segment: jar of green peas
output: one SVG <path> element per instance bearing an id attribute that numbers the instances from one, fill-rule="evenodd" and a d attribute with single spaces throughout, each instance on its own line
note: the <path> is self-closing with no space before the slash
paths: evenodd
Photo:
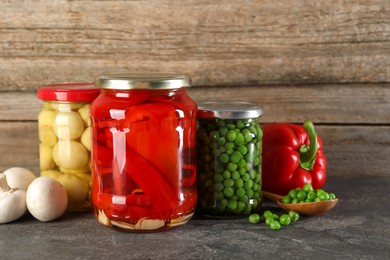
<path id="1" fill-rule="evenodd" d="M 259 119 L 263 113 L 261 106 L 246 102 L 198 102 L 197 152 L 197 168 L 198 178 L 197 183 L 199 196 L 197 209 L 201 215 L 211 217 L 243 217 L 259 211 L 262 203 L 261 184 L 261 162 L 262 140 L 262 130 L 259 124 Z"/>

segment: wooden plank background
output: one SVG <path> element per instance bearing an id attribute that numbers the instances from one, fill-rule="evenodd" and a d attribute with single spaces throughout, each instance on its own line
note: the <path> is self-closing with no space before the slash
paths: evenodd
<path id="1" fill-rule="evenodd" d="M 168 71 L 190 75 L 193 85 L 189 92 L 195 100 L 208 99 L 218 100 L 229 99 L 246 100 L 261 103 L 266 110 L 261 123 L 280 121 L 301 123 L 306 119 L 312 119 L 324 141 L 324 147 L 328 160 L 328 175 L 390 175 L 390 135 L 390 0 L 315 1 L 307 0 L 273 1 L 211 0 L 89 1 L 54 0 L 50 1 L 28 0 L 22 1 L 0 0 L 0 155 L 0 171 L 12 166 L 25 166 L 37 172 L 39 166 L 37 128 L 37 116 L 41 103 L 34 94 L 38 87 L 47 84 L 65 82 L 90 82 L 103 73 L 123 71 Z"/>

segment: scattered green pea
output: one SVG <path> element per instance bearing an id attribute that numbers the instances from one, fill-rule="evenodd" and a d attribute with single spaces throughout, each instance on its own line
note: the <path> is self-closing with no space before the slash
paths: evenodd
<path id="1" fill-rule="evenodd" d="M 272 217 L 273 213 L 270 211 L 268 210 L 264 212 L 263 215 L 264 218 Z"/>
<path id="2" fill-rule="evenodd" d="M 249 222 L 254 224 L 259 223 L 261 219 L 259 214 L 251 214 L 249 217 Z"/>
<path id="3" fill-rule="evenodd" d="M 268 216 L 265 220 L 266 225 L 268 225 L 268 227 L 271 223 L 271 222 L 275 221 L 271 215 L 269 218 Z"/>
<path id="4" fill-rule="evenodd" d="M 291 219 L 289 215 L 288 214 L 284 214 L 280 216 L 279 221 L 281 225 L 289 225 L 291 221 Z"/>
<path id="5" fill-rule="evenodd" d="M 294 222 L 298 220 L 299 220 L 299 213 L 290 210 L 288 213 L 292 222 L 293 220 Z"/>
<path id="6" fill-rule="evenodd" d="M 270 226 L 270 229 L 275 230 L 280 230 L 281 226 L 281 224 L 277 221 L 275 220 L 271 222 L 269 226 Z"/>

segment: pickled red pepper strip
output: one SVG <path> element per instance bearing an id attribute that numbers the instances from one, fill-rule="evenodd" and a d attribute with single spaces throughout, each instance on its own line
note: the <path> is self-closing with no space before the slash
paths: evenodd
<path id="1" fill-rule="evenodd" d="M 140 155 L 151 163 L 160 172 L 162 176 L 174 192 L 178 193 L 179 185 L 179 168 L 178 158 L 179 140 L 179 135 L 176 129 L 177 125 L 177 116 L 174 108 L 168 104 L 143 104 L 129 108 L 126 113 L 126 119 L 123 128 L 129 130 L 126 137 L 127 144 L 132 150 L 137 151 Z"/>
<path id="2" fill-rule="evenodd" d="M 165 181 L 160 172 L 144 158 L 140 155 L 130 149 L 127 149 L 126 160 L 127 158 L 126 171 L 138 185 L 139 187 L 150 199 L 154 209 L 161 213 L 170 214 L 176 207 L 179 200 L 177 192 L 173 190 L 171 186 Z"/>

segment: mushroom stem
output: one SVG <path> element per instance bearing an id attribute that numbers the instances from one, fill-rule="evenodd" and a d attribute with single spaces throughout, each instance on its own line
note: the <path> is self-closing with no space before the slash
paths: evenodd
<path id="1" fill-rule="evenodd" d="M 8 184 L 6 179 L 6 175 L 2 173 L 0 173 L 0 193 L 6 192 L 10 190 L 10 188 Z"/>

